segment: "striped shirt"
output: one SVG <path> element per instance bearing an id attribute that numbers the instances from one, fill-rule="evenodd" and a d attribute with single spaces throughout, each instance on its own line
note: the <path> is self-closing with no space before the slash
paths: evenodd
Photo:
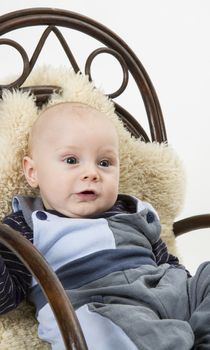
<path id="1" fill-rule="evenodd" d="M 0 243 L 0 314 L 3 314 L 17 307 L 19 303 L 29 295 L 32 278 L 31 274 L 17 256 L 6 247 Z M 33 244 L 33 233 L 30 227 L 26 223 L 21 210 L 4 218 L 3 223 L 9 226 L 20 233 Z M 168 253 L 167 247 L 165 243 L 160 239 L 152 246 L 153 255 L 154 254 L 157 265 L 160 265 L 166 263 L 178 268 L 184 269 L 184 266 L 180 264 L 178 258 Z M 113 210 L 111 211 L 112 215 L 113 215 Z"/>

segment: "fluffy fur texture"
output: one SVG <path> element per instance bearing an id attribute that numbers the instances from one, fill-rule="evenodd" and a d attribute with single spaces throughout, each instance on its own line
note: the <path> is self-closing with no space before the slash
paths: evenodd
<path id="1" fill-rule="evenodd" d="M 116 125 L 120 139 L 121 165 L 120 192 L 129 193 L 149 202 L 155 207 L 159 214 L 162 226 L 162 237 L 172 253 L 176 253 L 172 228 L 172 223 L 182 207 L 185 186 L 183 165 L 171 147 L 166 145 L 153 143 L 149 144 L 134 139 L 125 129 L 114 113 L 113 103 L 107 99 L 99 89 L 95 89 L 93 83 L 89 82 L 87 77 L 77 74 L 63 67 L 57 68 L 43 67 L 33 72 L 24 85 L 58 85 L 64 90 L 61 96 L 55 94 L 47 105 L 67 101 L 78 101 L 89 105 L 105 113 Z M 0 144 L 1 148 L 0 159 L 0 193 L 1 197 L 0 204 L 0 218 L 11 211 L 10 205 L 12 196 L 17 193 L 26 194 L 35 194 L 29 187 L 24 178 L 22 170 L 22 157 L 27 151 L 28 132 L 41 111 L 35 106 L 33 97 L 26 93 L 4 91 L 3 99 L 0 103 Z M 18 309 L 0 317 L 0 346 L 2 350 L 11 349 L 49 349 L 48 345 L 38 340 L 37 333 L 37 327 L 33 310 L 28 304 L 22 303 Z"/>

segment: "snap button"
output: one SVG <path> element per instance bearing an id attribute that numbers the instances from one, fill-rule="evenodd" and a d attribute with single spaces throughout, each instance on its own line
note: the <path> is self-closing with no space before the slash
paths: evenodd
<path id="1" fill-rule="evenodd" d="M 153 212 L 152 211 L 148 211 L 147 216 L 146 214 L 146 219 L 148 223 L 152 223 L 155 219 L 155 216 Z"/>
<path id="2" fill-rule="evenodd" d="M 41 211 L 37 211 L 36 216 L 39 220 L 46 220 L 47 218 L 47 214 L 45 212 Z"/>

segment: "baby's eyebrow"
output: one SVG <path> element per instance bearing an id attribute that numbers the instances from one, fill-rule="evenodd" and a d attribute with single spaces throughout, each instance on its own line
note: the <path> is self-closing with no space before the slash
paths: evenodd
<path id="1" fill-rule="evenodd" d="M 64 146 L 60 146 L 56 148 L 56 151 L 66 151 L 73 150 L 77 150 L 81 147 L 79 147 L 75 145 L 68 145 Z"/>
<path id="2" fill-rule="evenodd" d="M 102 146 L 98 149 L 103 152 L 103 151 L 106 152 L 111 152 L 116 153 L 117 151 L 117 147 L 110 145 L 105 145 L 107 146 Z"/>
<path id="3" fill-rule="evenodd" d="M 99 149 L 99 154 L 103 155 L 116 156 L 118 155 L 118 151 L 114 149 L 113 150 L 111 149 L 101 149 L 100 151 Z"/>

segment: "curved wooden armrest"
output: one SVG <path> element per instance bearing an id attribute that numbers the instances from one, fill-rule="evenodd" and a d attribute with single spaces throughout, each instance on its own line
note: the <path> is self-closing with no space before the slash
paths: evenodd
<path id="1" fill-rule="evenodd" d="M 73 308 L 59 280 L 53 270 L 49 266 L 49 265 L 37 249 L 24 237 L 8 226 L 0 223 L 0 241 L 16 254 L 36 279 L 48 301 L 53 311 L 59 327 L 67 350 L 73 349 L 82 350 L 87 350 L 87 347 L 80 326 Z"/>
<path id="2" fill-rule="evenodd" d="M 195 230 L 207 228 L 210 228 L 210 214 L 201 214 L 203 215 L 198 215 L 189 217 L 178 221 L 173 224 L 173 230 L 176 238 L 177 237 L 184 233 Z"/>

